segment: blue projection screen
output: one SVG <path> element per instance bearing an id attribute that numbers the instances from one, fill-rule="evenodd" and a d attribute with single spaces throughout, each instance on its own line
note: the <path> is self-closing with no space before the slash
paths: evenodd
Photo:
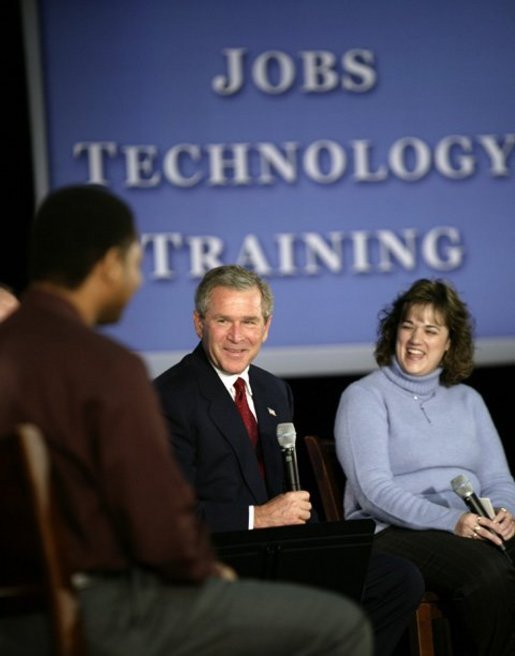
<path id="1" fill-rule="evenodd" d="M 194 289 L 205 270 L 223 263 L 239 263 L 262 274 L 272 285 L 276 304 L 270 337 L 257 363 L 285 376 L 357 373 L 373 368 L 372 350 L 379 311 L 418 277 L 442 278 L 452 281 L 476 318 L 477 363 L 515 363 L 515 182 L 515 6 L 511 1 L 358 2 L 346 0 L 119 0 L 79 2 L 43 0 L 24 3 L 38 199 L 49 189 L 71 183 L 101 183 L 126 199 L 135 211 L 145 253 L 145 281 L 120 324 L 107 332 L 144 356 L 153 376 L 172 364 L 197 344 L 191 321 Z"/>

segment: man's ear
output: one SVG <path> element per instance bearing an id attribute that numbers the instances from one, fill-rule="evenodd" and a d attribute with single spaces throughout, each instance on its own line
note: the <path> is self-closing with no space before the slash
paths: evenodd
<path id="1" fill-rule="evenodd" d="M 270 315 L 266 321 L 265 323 L 264 330 L 265 330 L 263 340 L 261 341 L 265 342 L 268 338 L 270 328 L 272 320 L 272 315 Z"/>
<path id="2" fill-rule="evenodd" d="M 196 334 L 199 339 L 202 339 L 203 333 L 203 320 L 197 310 L 196 309 L 193 313 L 193 319 L 194 327 Z"/>
<path id="3" fill-rule="evenodd" d="M 96 267 L 99 273 L 107 283 L 112 283 L 118 280 L 123 269 L 123 260 L 121 252 L 118 247 L 111 247 L 97 263 Z"/>

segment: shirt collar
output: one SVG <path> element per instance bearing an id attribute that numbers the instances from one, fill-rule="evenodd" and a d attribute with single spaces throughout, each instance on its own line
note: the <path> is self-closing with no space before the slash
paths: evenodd
<path id="1" fill-rule="evenodd" d="M 249 377 L 249 366 L 242 372 L 238 374 L 228 374 L 224 372 L 218 368 L 214 365 L 212 365 L 215 371 L 224 385 L 234 399 L 235 394 L 234 385 L 235 381 L 239 378 L 241 378 L 245 381 L 246 391 L 248 395 L 252 396 L 252 390 L 250 386 Z"/>

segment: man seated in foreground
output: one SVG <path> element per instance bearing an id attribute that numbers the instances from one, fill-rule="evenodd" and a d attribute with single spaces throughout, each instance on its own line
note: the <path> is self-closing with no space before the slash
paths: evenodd
<path id="1" fill-rule="evenodd" d="M 37 212 L 32 235 L 30 262 L 31 284 L 19 309 L 0 325 L 0 431 L 2 435 L 20 422 L 34 422 L 46 437 L 65 528 L 65 554 L 67 570 L 77 584 L 89 656 L 129 656 L 278 654 L 370 655 L 371 649 L 370 629 L 362 611 L 347 599 L 305 587 L 236 580 L 233 572 L 215 560 L 206 530 L 198 522 L 194 512 L 194 496 L 172 457 L 157 400 L 141 360 L 115 342 L 95 332 L 94 325 L 115 322 L 140 284 L 142 254 L 131 211 L 122 201 L 104 189 L 92 186 L 64 188 L 49 195 Z M 31 623 L 0 621 L 0 651 L 1 655 L 45 653 L 45 644 L 31 644 Z"/>

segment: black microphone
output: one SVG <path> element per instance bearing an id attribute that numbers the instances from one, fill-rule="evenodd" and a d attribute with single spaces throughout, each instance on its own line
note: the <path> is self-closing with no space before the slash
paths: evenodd
<path id="1" fill-rule="evenodd" d="M 296 435 L 294 423 L 279 423 L 277 426 L 277 438 L 282 451 L 287 483 L 289 491 L 297 491 L 301 490 L 299 476 L 296 453 L 295 449 Z"/>
<path id="2" fill-rule="evenodd" d="M 477 497 L 469 480 L 463 475 L 459 475 L 451 480 L 451 486 L 456 494 L 461 497 L 471 512 L 484 517 L 491 519 L 489 514 L 478 497 Z"/>
<path id="3" fill-rule="evenodd" d="M 451 485 L 454 492 L 461 497 L 470 511 L 482 517 L 492 519 L 480 500 L 475 493 L 470 481 L 463 475 L 459 475 L 451 480 Z M 507 552 L 503 540 L 499 547 L 511 562 L 511 558 Z"/>

